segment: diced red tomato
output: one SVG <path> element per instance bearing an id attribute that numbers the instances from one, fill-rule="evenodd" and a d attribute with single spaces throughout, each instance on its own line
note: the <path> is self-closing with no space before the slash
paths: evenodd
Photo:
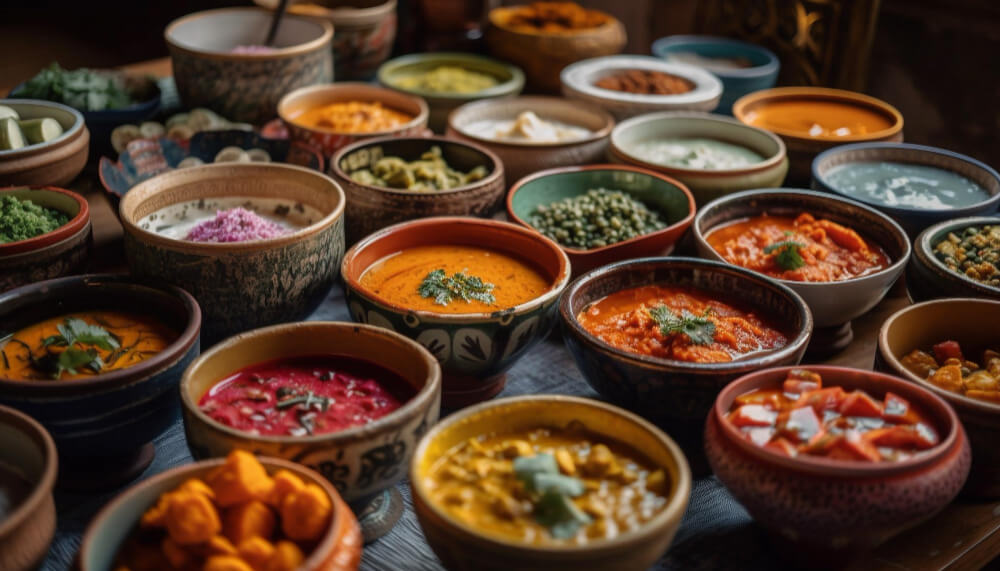
<path id="1" fill-rule="evenodd" d="M 748 404 L 757 404 L 768 405 L 777 410 L 788 400 L 781 391 L 773 390 L 759 390 L 746 393 L 735 398 L 733 406 L 740 406 Z"/>
<path id="2" fill-rule="evenodd" d="M 764 447 L 765 448 L 773 450 L 781 454 L 791 457 L 795 457 L 798 452 L 797 448 L 789 441 L 781 437 L 777 437 L 777 438 L 767 443 Z"/>
<path id="3" fill-rule="evenodd" d="M 808 442 L 821 430 L 822 424 L 814 409 L 810 406 L 804 406 L 783 412 L 779 415 L 777 424 L 778 434 L 796 443 Z"/>
<path id="4" fill-rule="evenodd" d="M 912 410 L 909 402 L 901 397 L 890 392 L 886 392 L 882 416 L 885 420 L 897 423 L 913 424 L 919 421 L 919 417 Z"/>
<path id="5" fill-rule="evenodd" d="M 904 449 L 910 447 L 921 449 L 927 449 L 937 444 L 938 438 L 934 430 L 921 422 L 916 427 L 899 425 L 873 430 L 865 434 L 864 438 L 874 445 L 879 446 Z"/>
<path id="6" fill-rule="evenodd" d="M 817 414 L 821 414 L 825 410 L 838 410 L 841 402 L 845 394 L 842 387 L 836 386 L 804 393 L 793 403 L 792 407 L 797 408 L 805 406 L 811 406 L 815 410 Z"/>
<path id="7" fill-rule="evenodd" d="M 840 438 L 827 454 L 829 458 L 839 458 L 844 459 L 877 462 L 881 461 L 881 455 L 873 444 L 864 438 L 861 433 L 854 431 L 848 431 L 844 437 Z"/>
<path id="8" fill-rule="evenodd" d="M 935 357 L 939 364 L 950 358 L 955 358 L 961 361 L 964 361 L 959 343 L 953 340 L 949 340 L 937 344 L 933 346 L 933 350 Z"/>
<path id="9" fill-rule="evenodd" d="M 793 369 L 788 374 L 783 384 L 783 390 L 785 393 L 798 394 L 819 389 L 823 386 L 820 375 L 817 373 L 803 369 Z"/>
<path id="10" fill-rule="evenodd" d="M 864 391 L 856 390 L 846 395 L 839 408 L 840 414 L 846 416 L 869 417 L 882 417 L 882 406 Z"/>
<path id="11" fill-rule="evenodd" d="M 759 404 L 746 404 L 741 406 L 729 415 L 729 419 L 736 427 L 753 426 L 773 426 L 777 420 L 778 412 L 767 406 Z"/>

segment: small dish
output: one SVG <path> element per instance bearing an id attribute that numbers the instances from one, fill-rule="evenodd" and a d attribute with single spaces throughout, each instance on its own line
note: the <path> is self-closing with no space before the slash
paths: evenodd
<path id="1" fill-rule="evenodd" d="M 14 150 L 0 150 L 0 185 L 61 186 L 68 184 L 82 171 L 87 162 L 90 134 L 82 114 L 69 106 L 49 101 L 26 99 L 1 99 L 0 104 L 14 109 L 22 119 L 29 119 L 51 117 L 59 122 L 65 132 L 61 136 L 50 142 L 32 145 Z"/>
<path id="2" fill-rule="evenodd" d="M 973 297 L 1000 300 L 1000 287 L 994 287 L 974 280 L 966 275 L 953 271 L 934 254 L 934 247 L 953 233 L 957 235 L 971 226 L 992 225 L 1000 225 L 1000 216 L 986 217 L 970 217 L 943 221 L 927 228 L 914 240 L 912 258 L 906 270 L 906 283 L 908 295 L 912 301 L 917 302 L 933 299 L 951 297 Z"/>

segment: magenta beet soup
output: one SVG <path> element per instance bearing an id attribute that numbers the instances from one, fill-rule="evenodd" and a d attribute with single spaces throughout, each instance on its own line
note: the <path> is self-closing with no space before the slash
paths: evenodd
<path id="1" fill-rule="evenodd" d="M 321 355 L 278 359 L 249 366 L 218 382 L 201 397 L 198 407 L 215 421 L 250 434 L 268 436 L 302 436 L 331 433 L 372 422 L 400 408 L 415 393 L 404 379 L 395 373 L 371 362 L 344 356 Z"/>

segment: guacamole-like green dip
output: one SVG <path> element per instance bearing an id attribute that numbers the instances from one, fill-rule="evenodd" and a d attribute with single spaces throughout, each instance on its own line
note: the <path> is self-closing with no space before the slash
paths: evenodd
<path id="1" fill-rule="evenodd" d="M 29 200 L 21 200 L 9 194 L 1 194 L 0 199 L 0 244 L 26 240 L 52 231 L 67 223 L 69 218 L 65 213 L 38 205 Z"/>

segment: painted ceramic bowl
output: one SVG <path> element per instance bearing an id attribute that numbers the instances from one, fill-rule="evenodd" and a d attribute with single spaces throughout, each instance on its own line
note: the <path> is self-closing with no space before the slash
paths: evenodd
<path id="1" fill-rule="evenodd" d="M 55 444 L 46 430 L 37 422 L 29 416 L 10 408 L 0 406 L 0 470 L 5 473 L 4 516 L 0 521 L 0 568 L 11 571 L 27 571 L 38 568 L 46 554 L 55 532 L 56 514 L 52 491 L 56 480 L 58 462 Z M 24 493 L 12 503 L 11 493 L 16 489 Z M 22 486 L 12 486 L 11 476 L 17 478 Z"/>
<path id="2" fill-rule="evenodd" d="M 283 18 L 274 43 L 275 49 L 268 53 L 232 53 L 238 46 L 260 46 L 265 41 L 272 17 L 268 9 L 248 8 L 224 8 L 193 13 L 171 22 L 165 30 L 164 35 L 171 57 L 173 74 L 181 100 L 186 108 L 206 107 L 233 121 L 260 124 L 274 117 L 278 103 L 286 93 L 301 87 L 326 83 L 333 81 L 332 25 L 326 21 L 292 15 Z"/>
<path id="3" fill-rule="evenodd" d="M 828 282 L 803 282 L 777 279 L 804 298 L 811 311 L 818 331 L 810 350 L 811 354 L 828 354 L 844 348 L 854 336 L 849 322 L 874 308 L 884 297 L 903 271 L 910 256 L 911 249 L 909 240 L 902 228 L 887 216 L 870 207 L 826 193 L 802 190 L 780 189 L 761 189 L 732 194 L 712 202 L 699 211 L 692 226 L 698 255 L 707 259 L 726 261 L 708 242 L 706 236 L 714 229 L 737 220 L 765 214 L 795 217 L 806 211 L 819 219 L 827 219 L 855 230 L 870 243 L 881 247 L 890 260 L 889 267 L 857 278 Z"/>
<path id="4" fill-rule="evenodd" d="M 781 139 L 768 131 L 747 126 L 733 119 L 714 114 L 678 111 L 647 114 L 620 123 L 611 134 L 610 156 L 615 161 L 639 166 L 666 174 L 684 183 L 691 191 L 699 205 L 703 205 L 721 196 L 742 190 L 781 186 L 788 171 L 788 162 L 785 146 Z M 747 148 L 763 157 L 762 161 L 744 166 L 720 169 L 707 169 L 670 166 L 644 158 L 641 152 L 637 152 L 637 145 L 661 139 L 695 139 L 693 138 L 714 140 Z"/>
<path id="5" fill-rule="evenodd" d="M 733 114 L 739 121 L 755 126 L 762 110 L 769 106 L 794 102 L 802 105 L 817 104 L 839 104 L 879 118 L 887 127 L 863 133 L 843 135 L 819 136 L 809 136 L 810 125 L 803 123 L 801 129 L 774 128 L 768 129 L 782 138 L 786 145 L 790 163 L 789 182 L 793 184 L 806 185 L 810 177 L 812 162 L 819 153 L 838 145 L 849 143 L 883 141 L 900 143 L 903 139 L 903 117 L 895 107 L 883 101 L 863 94 L 844 90 L 816 87 L 780 87 L 755 92 L 740 98 L 733 105 Z M 756 126 L 767 129 L 764 124 Z"/>
<path id="6" fill-rule="evenodd" d="M 105 506 L 89 524 L 83 536 L 78 557 L 80 571 L 101 571 L 113 569 L 117 553 L 144 513 L 155 504 L 161 495 L 175 489 L 190 478 L 204 478 L 210 471 L 224 464 L 223 458 L 179 466 L 146 479 L 122 492 Z M 263 457 L 258 459 L 271 476 L 280 470 L 290 471 L 306 482 L 317 485 L 329 496 L 333 511 L 332 520 L 326 532 L 299 568 L 304 571 L 352 571 L 357 569 L 360 562 L 362 542 L 356 518 L 330 483 L 318 474 L 297 464 L 276 458 Z"/>
<path id="7" fill-rule="evenodd" d="M 939 397 L 924 388 L 896 377 L 869 371 L 829 366 L 808 366 L 822 376 L 824 386 L 841 386 L 846 390 L 860 389 L 881 400 L 888 390 L 920 408 L 934 424 L 942 443 L 926 452 L 898 462 L 856 462 L 802 455 L 792 458 L 751 443 L 724 417 L 737 396 L 758 388 L 778 388 L 792 367 L 774 368 L 751 373 L 731 383 L 718 396 L 705 427 L 705 450 L 715 475 L 779 545 L 778 553 L 809 563 L 809 567 L 842 565 L 849 557 L 866 552 L 895 535 L 932 517 L 953 500 L 968 476 L 971 456 L 965 433 L 953 410 Z"/>
<path id="8" fill-rule="evenodd" d="M 384 137 L 357 142 L 338 151 L 331 160 L 329 174 L 343 187 L 347 199 L 346 214 L 346 234 L 348 243 L 352 244 L 375 231 L 397 223 L 418 218 L 448 215 L 489 217 L 499 209 L 506 189 L 504 168 L 501 160 L 488 150 L 475 144 L 438 137 L 419 137 L 409 138 Z M 434 146 L 441 149 L 443 158 L 451 168 L 464 173 L 483 165 L 488 173 L 485 177 L 470 184 L 449 190 L 425 192 L 396 189 L 361 183 L 352 179 L 349 173 L 370 167 L 383 157 L 398 157 L 408 161 L 416 160 Z"/>
<path id="9" fill-rule="evenodd" d="M 119 212 L 125 232 L 125 254 L 133 276 L 175 284 L 192 293 L 205 312 L 203 335 L 207 345 L 247 329 L 305 318 L 321 303 L 337 277 L 344 246 L 344 194 L 338 184 L 324 175 L 302 167 L 275 164 L 227 163 L 194 167 L 161 174 L 132 188 L 121 201 Z M 209 209 L 248 205 L 300 228 L 290 233 L 270 239 L 239 242 L 192 242 L 162 234 L 169 227 L 183 223 L 192 204 Z"/>
<path id="10" fill-rule="evenodd" d="M 690 496 L 691 476 L 687 461 L 677 444 L 662 431 L 628 411 L 595 400 L 559 395 L 539 395 L 506 398 L 464 409 L 450 416 L 437 425 L 421 440 L 410 466 L 410 482 L 416 515 L 427 541 L 446 568 L 455 571 L 503 571 L 508 569 L 614 571 L 643 571 L 650 568 L 668 549 L 679 526 Z M 426 482 L 433 464 L 450 449 L 470 439 L 484 435 L 534 429 L 541 427 L 562 428 L 579 424 L 596 437 L 627 443 L 644 454 L 649 462 L 666 473 L 671 483 L 666 507 L 640 529 L 606 540 L 596 540 L 584 546 L 559 545 L 539 546 L 504 539 L 477 529 L 452 517 L 431 499 Z"/>
<path id="11" fill-rule="evenodd" d="M 92 241 L 92 230 L 88 202 L 80 194 L 54 187 L 12 187 L 0 190 L 0 196 L 11 195 L 22 200 L 28 200 L 37 205 L 63 212 L 69 219 L 67 223 L 52 231 L 30 239 L 0 244 L 0 293 L 24 285 L 80 272 L 86 264 Z"/>
<path id="12" fill-rule="evenodd" d="M 508 181 L 515 181 L 541 170 L 557 167 L 581 165 L 603 161 L 608 143 L 608 136 L 615 124 L 614 120 L 606 111 L 595 105 L 552 97 L 527 96 L 469 103 L 458 108 L 448 118 L 447 137 L 476 143 L 494 152 L 502 160 Z M 591 134 L 581 139 L 563 142 L 541 142 L 498 140 L 469 130 L 470 126 L 485 121 L 502 121 L 515 120 L 521 113 L 532 111 L 543 120 L 553 121 L 586 128 Z"/>
<path id="13" fill-rule="evenodd" d="M 102 275 L 81 275 L 40 282 L 0 294 L 0 339 L 46 319 L 83 311 L 100 310 L 117 310 L 153 316 L 178 333 L 178 337 L 162 351 L 138 364 L 85 379 L 43 382 L 4 379 L 0 370 L 0 404 L 12 407 L 30 415 L 49 430 L 58 447 L 62 472 L 82 476 L 61 478 L 60 487 L 115 486 L 138 474 L 152 459 L 152 440 L 177 421 L 179 406 L 177 384 L 182 372 L 198 354 L 202 313 L 192 295 L 176 287 L 141 282 L 126 276 Z M 88 471 L 95 481 L 84 481 Z"/>
<path id="14" fill-rule="evenodd" d="M 349 82 L 303 88 L 289 93 L 282 98 L 278 106 L 278 113 L 288 130 L 292 140 L 297 140 L 321 149 L 326 157 L 331 156 L 340 149 L 360 140 L 386 136 L 411 137 L 427 134 L 428 106 L 423 99 L 385 88 L 363 83 L 353 83 Z M 386 107 L 411 115 L 413 119 L 401 126 L 392 129 L 361 133 L 340 132 L 296 123 L 296 117 L 305 110 L 334 103 L 351 101 L 376 102 Z"/>
<path id="15" fill-rule="evenodd" d="M 22 119 L 51 117 L 59 122 L 64 131 L 63 135 L 50 142 L 33 145 L 14 150 L 0 150 L 0 185 L 62 186 L 72 181 L 86 165 L 90 140 L 90 133 L 80 112 L 66 105 L 47 101 L 27 99 L 1 99 L 0 104 L 14 109 Z"/>
<path id="16" fill-rule="evenodd" d="M 912 238 L 924 229 L 939 222 L 963 217 L 989 215 L 995 213 L 1000 205 L 1000 174 L 988 165 L 970 157 L 942 149 L 912 144 L 892 143 L 861 143 L 834 147 L 818 155 L 812 165 L 812 188 L 831 192 L 862 202 L 887 214 L 899 223 Z M 850 192 L 835 185 L 828 179 L 831 173 L 842 168 L 860 163 L 876 163 L 881 162 L 906 163 L 949 171 L 974 182 L 986 191 L 989 197 L 973 205 L 953 208 L 919 207 L 888 204 L 869 195 L 856 192 Z M 899 178 L 894 178 L 891 183 L 896 183 Z"/>
<path id="17" fill-rule="evenodd" d="M 718 78 L 703 69 L 691 65 L 672 63 L 650 56 L 621 55 L 596 58 L 578 62 L 565 68 L 561 73 L 562 93 L 568 98 L 587 101 L 603 107 L 619 121 L 650 112 L 687 110 L 692 111 L 712 111 L 717 107 L 722 94 L 722 85 Z M 600 88 L 594 83 L 607 76 L 628 70 L 639 70 L 665 73 L 688 80 L 694 87 L 688 92 L 670 95 L 659 95 L 637 94 Z"/>
<path id="18" fill-rule="evenodd" d="M 584 194 L 591 189 L 621 190 L 658 212 L 668 227 L 653 232 L 606 246 L 588 249 L 574 248 L 560 245 L 571 261 L 574 276 L 578 276 L 593 268 L 624 259 L 667 254 L 690 226 L 695 212 L 694 200 L 689 190 L 681 183 L 671 178 L 648 170 L 622 165 L 591 165 L 583 167 L 568 167 L 545 170 L 520 180 L 511 188 L 507 196 L 507 212 L 511 220 L 536 232 L 530 221 L 537 207 Z"/>
<path id="19" fill-rule="evenodd" d="M 653 42 L 651 50 L 654 55 L 671 62 L 692 64 L 706 69 L 722 81 L 723 93 L 716 112 L 731 116 L 733 103 L 741 97 L 752 92 L 773 87 L 779 74 L 780 64 L 778 57 L 770 50 L 758 45 L 729 38 L 704 35 L 674 35 L 657 39 Z"/>
<path id="20" fill-rule="evenodd" d="M 927 228 L 915 239 L 913 247 L 913 256 L 906 270 L 906 284 L 909 297 L 915 302 L 946 297 L 974 297 L 1000 300 L 1000 287 L 992 286 L 976 281 L 962 273 L 951 270 L 935 253 L 935 246 L 953 234 L 960 238 L 968 228 L 986 225 L 1000 225 L 1000 217 L 973 217 L 944 221 Z"/>
<path id="21" fill-rule="evenodd" d="M 529 87 L 534 92 L 556 94 L 560 88 L 560 73 L 566 66 L 584 59 L 621 53 L 627 41 L 625 26 L 611 15 L 602 13 L 605 21 L 599 27 L 569 32 L 544 32 L 511 26 L 507 23 L 518 7 L 514 6 L 495 7 L 488 15 L 488 23 L 485 33 L 485 40 L 489 53 L 500 60 L 509 61 L 523 70 Z"/>
<path id="22" fill-rule="evenodd" d="M 375 232 L 354 245 L 345 256 L 342 266 L 346 299 L 352 317 L 355 321 L 387 328 L 414 339 L 433 353 L 443 369 L 442 402 L 444 407 L 453 408 L 490 398 L 501 391 L 505 382 L 505 372 L 532 347 L 546 336 L 556 320 L 556 302 L 571 277 L 569 260 L 557 244 L 537 233 L 510 223 L 473 218 L 451 217 L 433 217 L 405 222 Z M 550 287 L 538 297 L 510 308 L 490 313 L 461 313 L 449 314 L 411 309 L 385 301 L 361 285 L 361 276 L 375 263 L 390 255 L 411 247 L 458 244 L 482 247 L 529 261 L 550 281 Z"/>
<path id="23" fill-rule="evenodd" d="M 460 53 L 436 52 L 405 55 L 386 62 L 379 68 L 378 79 L 382 85 L 423 98 L 429 105 L 429 127 L 436 132 L 443 132 L 447 124 L 449 114 L 458 107 L 470 101 L 514 96 L 520 93 L 524 85 L 524 74 L 519 68 L 500 61 L 472 54 Z M 441 67 L 453 67 L 490 76 L 496 79 L 498 85 L 473 93 L 447 93 L 418 88 L 409 88 L 399 83 L 410 77 L 431 72 Z"/>

